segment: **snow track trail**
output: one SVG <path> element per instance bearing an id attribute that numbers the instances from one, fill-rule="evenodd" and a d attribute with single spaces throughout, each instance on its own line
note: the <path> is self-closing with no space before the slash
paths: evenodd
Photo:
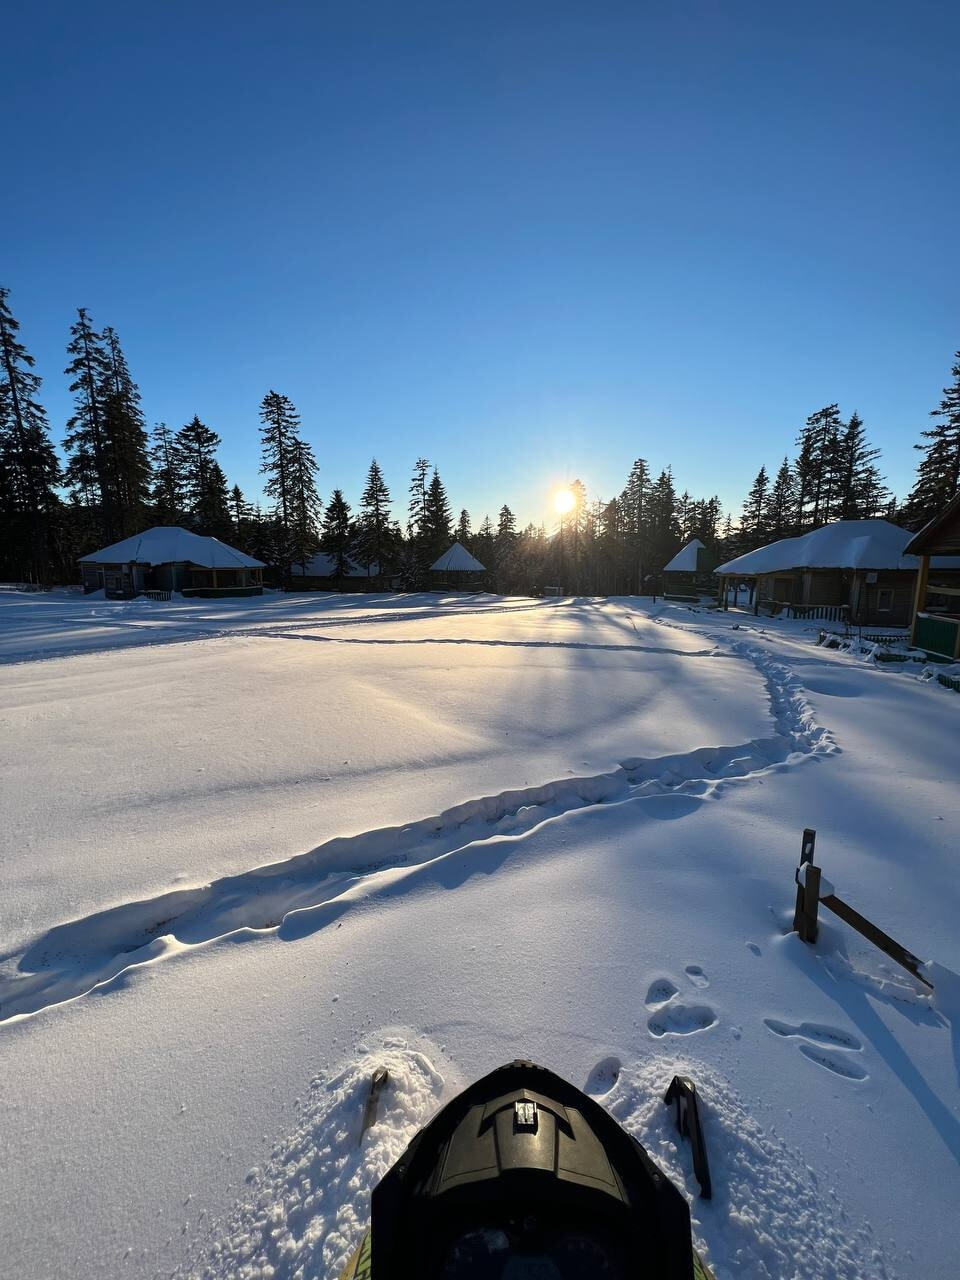
<path id="1" fill-rule="evenodd" d="M 237 941 L 275 936 L 287 942 L 321 929 L 365 901 L 418 888 L 422 869 L 432 867 L 459 884 L 475 871 L 491 872 L 509 857 L 523 837 L 544 823 L 589 806 L 627 803 L 679 805 L 680 815 L 735 784 L 838 750 L 829 730 L 817 724 L 799 682 L 788 668 L 754 645 L 720 636 L 716 647 L 701 651 L 672 651 L 694 661 L 742 660 L 752 663 L 766 682 L 774 733 L 732 746 L 709 746 L 657 758 L 630 757 L 608 773 L 571 777 L 473 799 L 416 822 L 334 838 L 306 853 L 193 888 L 172 891 L 151 899 L 130 902 L 51 928 L 21 952 L 0 956 L 0 1023 L 23 1018 L 91 992 L 139 967 L 230 936 Z"/>

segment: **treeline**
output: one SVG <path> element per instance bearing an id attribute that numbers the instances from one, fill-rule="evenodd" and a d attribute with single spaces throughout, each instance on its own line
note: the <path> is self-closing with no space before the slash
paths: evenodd
<path id="1" fill-rule="evenodd" d="M 356 511 L 338 487 L 322 500 L 316 459 L 290 398 L 271 389 L 260 404 L 261 468 L 264 503 L 252 502 L 228 479 L 218 458 L 221 437 L 197 416 L 175 430 L 160 422 L 149 432 L 137 388 L 114 328 L 97 329 L 83 307 L 70 330 L 66 370 L 75 408 L 66 426 L 61 464 L 39 396 L 41 384 L 10 308 L 8 290 L 0 288 L 0 580 L 44 583 L 76 581 L 78 557 L 154 525 L 179 525 L 219 537 L 264 560 L 275 583 L 289 582 L 293 565 L 305 565 L 319 549 L 330 555 L 335 579 L 359 567 L 372 580 L 398 579 L 407 588 L 425 585 L 427 567 L 457 538 L 491 571 L 491 584 L 506 592 L 532 592 L 553 584 L 570 593 L 611 594 L 649 589 L 665 563 L 693 536 L 724 558 L 834 520 L 882 516 L 916 529 L 960 489 L 960 353 L 931 428 L 921 433 L 916 483 L 901 505 L 889 491 L 858 414 L 844 421 L 835 403 L 812 414 L 798 435 L 794 459 L 785 457 L 773 476 L 761 466 L 737 520 L 723 512 L 718 498 L 679 493 L 669 466 L 654 476 L 645 458 L 636 459 L 617 497 L 590 502 L 579 479 L 570 486 L 572 504 L 555 530 L 533 525 L 520 529 L 508 505 L 475 528 L 466 509 L 456 519 L 438 469 L 422 456 L 413 465 L 403 526 L 394 514 L 394 501 L 376 458 L 371 462 Z"/>

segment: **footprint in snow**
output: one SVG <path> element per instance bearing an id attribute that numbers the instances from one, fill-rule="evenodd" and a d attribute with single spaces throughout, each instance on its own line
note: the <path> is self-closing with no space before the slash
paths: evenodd
<path id="1" fill-rule="evenodd" d="M 701 966 L 693 964 L 685 966 L 685 973 L 691 983 L 698 988 L 705 988 L 710 985 L 709 980 Z"/>
<path id="2" fill-rule="evenodd" d="M 785 1038 L 799 1038 L 826 1045 L 851 1051 L 861 1051 L 863 1047 L 861 1041 L 856 1037 L 840 1029 L 823 1024 L 804 1022 L 796 1026 L 773 1018 L 765 1018 L 764 1023 L 772 1033 Z"/>
<path id="3" fill-rule="evenodd" d="M 809 1059 L 833 1073 L 845 1078 L 856 1081 L 861 1081 L 868 1078 L 868 1073 L 855 1062 L 848 1059 L 842 1059 L 838 1056 L 829 1054 L 824 1050 L 809 1044 L 802 1044 L 799 1051 Z"/>
<path id="4" fill-rule="evenodd" d="M 658 1038 L 668 1034 L 679 1035 L 687 1035 L 705 1030 L 717 1023 L 717 1013 L 708 1005 L 685 1005 L 680 1002 L 671 1002 L 654 1012 L 648 1020 L 648 1029 L 652 1035 Z"/>
<path id="5" fill-rule="evenodd" d="M 753 942 L 748 941 L 744 944 L 752 954 L 759 957 L 762 953 L 759 945 Z"/>
<path id="6" fill-rule="evenodd" d="M 585 1092 L 594 1097 L 599 1097 L 608 1093 L 617 1082 L 622 1065 L 619 1059 L 614 1056 L 610 1056 L 599 1061 L 591 1071 L 584 1087 Z"/>
<path id="7" fill-rule="evenodd" d="M 645 1000 L 646 1006 L 651 1009 L 656 1008 L 670 1001 L 678 992 L 678 988 L 667 978 L 655 979 L 649 988 Z"/>
<path id="8" fill-rule="evenodd" d="M 764 1025 L 774 1034 L 783 1038 L 795 1038 L 804 1042 L 799 1045 L 799 1050 L 805 1057 L 832 1073 L 853 1081 L 861 1081 L 868 1078 L 868 1072 L 846 1054 L 862 1052 L 862 1042 L 855 1036 L 838 1028 L 823 1024 L 804 1022 L 796 1026 L 773 1018 L 764 1018 Z M 829 1052 L 824 1046 L 842 1053 Z"/>

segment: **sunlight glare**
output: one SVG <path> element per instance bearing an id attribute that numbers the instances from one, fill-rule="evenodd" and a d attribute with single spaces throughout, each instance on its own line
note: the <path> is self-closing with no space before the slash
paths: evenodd
<path id="1" fill-rule="evenodd" d="M 573 508 L 575 504 L 575 500 L 574 495 L 571 490 L 566 487 L 557 491 L 554 495 L 554 506 L 556 511 L 562 515 L 570 512 Z"/>

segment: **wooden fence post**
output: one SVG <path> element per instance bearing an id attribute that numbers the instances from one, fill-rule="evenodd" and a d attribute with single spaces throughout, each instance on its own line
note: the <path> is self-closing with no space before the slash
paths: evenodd
<path id="1" fill-rule="evenodd" d="M 800 866 L 810 864 L 810 868 L 806 873 L 804 883 L 798 883 L 793 927 L 803 941 L 812 943 L 816 941 L 818 930 L 818 914 L 820 879 L 820 869 L 813 866 L 816 838 L 816 831 L 812 829 L 804 829 L 802 840 Z"/>

